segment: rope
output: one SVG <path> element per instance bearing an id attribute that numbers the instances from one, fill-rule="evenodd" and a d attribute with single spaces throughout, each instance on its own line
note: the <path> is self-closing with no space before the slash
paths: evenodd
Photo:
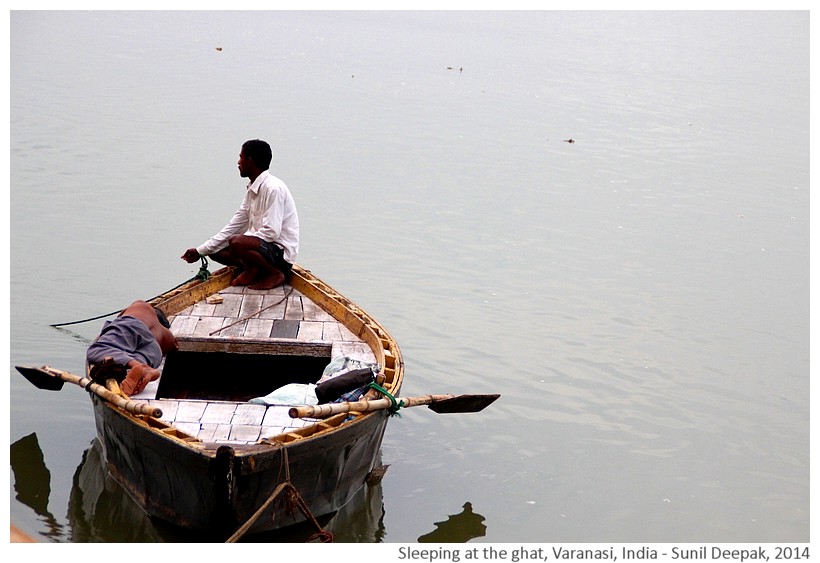
<path id="1" fill-rule="evenodd" d="M 195 279 L 198 279 L 202 281 L 209 279 L 211 274 L 208 269 L 208 261 L 205 256 L 201 255 L 200 257 L 201 261 L 201 265 L 199 270 L 195 277 L 185 282 L 176 287 L 178 287 Z"/>
<path id="2" fill-rule="evenodd" d="M 175 287 L 162 293 L 167 293 L 195 280 L 205 281 L 210 277 L 210 273 L 208 270 L 208 262 L 206 256 L 200 256 L 201 260 L 201 266 L 197 274 L 193 277 L 181 283 Z M 49 326 L 57 328 L 67 326 L 84 323 L 104 318 L 121 313 L 123 309 L 118 310 L 93 317 L 69 322 L 50 324 Z M 150 301 L 162 295 L 160 294 L 151 299 L 145 301 Z"/>
<path id="3" fill-rule="evenodd" d="M 323 529 L 311 512 L 308 506 L 296 488 L 290 481 L 290 477 L 288 457 L 288 451 L 281 442 L 276 442 L 277 446 L 282 448 L 282 454 L 280 469 L 280 478 L 284 468 L 285 480 L 277 486 L 269 497 L 261 506 L 225 543 L 236 543 L 251 527 L 264 512 L 276 499 L 279 495 L 286 491 L 288 504 L 297 506 L 305 517 L 312 522 L 318 531 L 309 538 L 308 542 L 319 541 L 327 543 L 333 542 L 333 534 Z"/>
<path id="4" fill-rule="evenodd" d="M 392 394 L 379 384 L 375 382 L 368 383 L 368 387 L 373 389 L 381 393 L 390 400 L 391 406 L 388 410 L 391 416 L 400 416 L 399 412 L 398 412 L 402 405 Z"/>

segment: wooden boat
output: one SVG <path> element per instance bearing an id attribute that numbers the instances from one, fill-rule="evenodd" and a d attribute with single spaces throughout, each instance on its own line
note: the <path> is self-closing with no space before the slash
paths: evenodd
<path id="1" fill-rule="evenodd" d="M 208 533 L 209 538 L 235 541 L 248 534 L 273 531 L 308 522 L 324 533 L 317 518 L 335 513 L 368 484 L 380 479 L 379 453 L 389 414 L 397 408 L 426 405 L 436 413 L 479 412 L 498 398 L 499 394 L 398 397 L 405 373 L 399 345 L 370 315 L 305 269 L 296 264 L 287 285 L 264 291 L 230 285 L 234 268 L 224 268 L 206 279 L 194 279 L 148 302 L 167 314 L 180 349 L 166 357 L 159 378 L 138 395 L 123 397 L 114 383 L 111 387 L 50 367 L 16 367 L 27 379 L 41 389 L 58 390 L 68 381 L 91 392 L 98 438 L 109 473 L 148 515 L 187 530 Z M 318 405 L 313 384 L 341 365 L 359 367 L 375 378 L 373 385 L 359 388 L 366 394 Z M 274 398 L 282 388 L 298 389 L 300 397 Z"/>
<path id="2" fill-rule="evenodd" d="M 221 269 L 205 281 L 194 280 L 149 302 L 166 312 L 181 349 L 165 358 L 161 378 L 133 399 L 161 410 L 161 417 L 131 412 L 94 393 L 92 397 L 97 431 L 109 472 L 149 515 L 188 529 L 210 531 L 222 539 L 282 528 L 337 511 L 361 489 L 377 466 L 378 456 L 389 414 L 387 410 L 341 413 L 325 418 L 291 418 L 289 405 L 266 405 L 247 402 L 288 384 L 315 383 L 334 358 L 345 357 L 379 365 L 377 382 L 392 395 L 398 394 L 403 378 L 403 360 L 397 343 L 372 317 L 305 269 L 295 265 L 289 284 L 267 291 L 231 286 L 232 268 Z M 382 397 L 381 393 L 370 389 L 368 397 Z"/>

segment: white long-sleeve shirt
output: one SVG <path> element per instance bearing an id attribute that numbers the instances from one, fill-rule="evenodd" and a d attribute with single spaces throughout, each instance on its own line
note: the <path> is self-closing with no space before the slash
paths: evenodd
<path id="1" fill-rule="evenodd" d="M 298 255 L 299 235 L 299 223 L 295 203 L 289 190 L 284 182 L 267 171 L 263 171 L 255 180 L 248 185 L 242 204 L 227 225 L 218 233 L 197 248 L 200 255 L 208 255 L 225 248 L 229 237 L 235 234 L 241 234 L 257 237 L 271 243 L 276 243 L 284 249 L 284 259 L 291 264 L 295 263 Z"/>

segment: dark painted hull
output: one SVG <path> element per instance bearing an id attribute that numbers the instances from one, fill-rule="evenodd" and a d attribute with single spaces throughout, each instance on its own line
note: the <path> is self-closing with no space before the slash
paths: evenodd
<path id="1" fill-rule="evenodd" d="M 283 482 L 289 480 L 306 503 L 312 515 L 317 517 L 335 512 L 357 493 L 376 464 L 387 420 L 386 411 L 377 412 L 345 424 L 343 428 L 285 445 L 257 445 L 236 449 L 226 446 L 203 449 L 183 445 L 158 430 L 141 424 L 133 417 L 95 397 L 93 401 L 97 429 L 110 473 L 150 515 L 193 530 L 210 530 L 224 538 L 229 536 L 249 520 Z M 305 520 L 305 515 L 286 501 L 286 495 L 281 494 L 246 533 L 255 533 L 282 528 Z"/>

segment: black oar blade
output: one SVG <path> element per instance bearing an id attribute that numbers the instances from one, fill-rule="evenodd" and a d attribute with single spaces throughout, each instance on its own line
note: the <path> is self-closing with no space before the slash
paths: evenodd
<path id="1" fill-rule="evenodd" d="M 433 402 L 428 405 L 428 408 L 439 414 L 479 412 L 488 406 L 501 396 L 498 394 L 485 394 L 483 395 L 462 395 L 451 398 Z"/>
<path id="2" fill-rule="evenodd" d="M 62 389 L 65 382 L 61 379 L 40 368 L 21 366 L 16 366 L 16 369 L 27 379 L 39 389 L 56 391 Z"/>

